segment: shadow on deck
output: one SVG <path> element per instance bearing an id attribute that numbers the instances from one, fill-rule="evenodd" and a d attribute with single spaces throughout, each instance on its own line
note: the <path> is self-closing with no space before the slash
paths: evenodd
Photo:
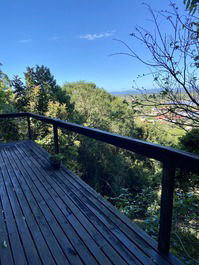
<path id="1" fill-rule="evenodd" d="M 144 232 L 123 215 L 100 195 L 98 194 L 78 177 L 63 167 L 59 170 L 53 170 L 50 165 L 48 153 L 32 141 L 23 141 L 13 143 L 0 145 L 0 239 L 1 243 L 0 250 L 0 265 L 47 264 L 72 264 L 76 265 L 83 264 L 89 264 L 93 265 L 98 264 L 131 264 L 181 264 L 173 255 L 161 256 L 157 250 L 157 243 Z"/>

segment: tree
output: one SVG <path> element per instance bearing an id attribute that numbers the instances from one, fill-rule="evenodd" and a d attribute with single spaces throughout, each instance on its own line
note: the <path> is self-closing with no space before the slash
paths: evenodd
<path id="1" fill-rule="evenodd" d="M 14 95 L 14 99 L 13 104 L 18 111 L 27 111 L 40 114 L 62 119 L 67 120 L 71 119 L 73 111 L 73 106 L 70 102 L 70 98 L 68 94 L 64 91 L 61 88 L 57 83 L 53 75 L 51 74 L 50 69 L 45 66 L 37 66 L 35 67 L 27 67 L 26 71 L 24 74 L 25 78 L 25 82 L 22 82 L 20 78 L 17 75 L 12 82 L 12 84 Z M 36 139 L 50 151 L 53 149 L 52 128 L 46 124 L 33 120 L 32 123 L 33 137 Z"/>
<path id="2" fill-rule="evenodd" d="M 12 109 L 11 104 L 13 94 L 12 93 L 11 86 L 11 82 L 6 74 L 0 69 L 0 109 L 1 113 L 6 112 L 8 112 Z M 1 67 L 1 63 L 0 65 Z"/>
<path id="3" fill-rule="evenodd" d="M 139 111 L 143 108 L 148 106 L 155 108 L 156 112 L 155 116 L 160 115 L 166 120 L 179 126 L 184 128 L 191 127 L 199 127 L 199 81 L 197 77 L 199 65 L 199 44 L 198 39 L 199 35 L 198 28 L 198 24 L 194 15 L 185 13 L 185 14 L 180 15 L 178 9 L 175 4 L 171 4 L 169 11 L 161 11 L 157 12 L 147 5 L 147 7 L 151 15 L 155 28 L 154 32 L 148 30 L 141 27 L 137 27 L 134 33 L 131 34 L 132 37 L 145 47 L 149 54 L 149 58 L 144 58 L 126 43 L 120 40 L 119 41 L 123 43 L 127 49 L 127 52 L 118 53 L 127 55 L 141 62 L 149 68 L 149 72 L 153 77 L 155 87 L 161 88 L 161 93 L 147 94 L 143 87 L 141 90 L 135 81 L 135 87 L 142 91 L 142 96 L 133 96 L 133 107 L 139 106 Z M 171 33 L 167 34 L 162 30 L 160 21 L 167 23 L 167 29 Z M 147 115 L 143 110 L 142 114 Z"/>
<path id="4" fill-rule="evenodd" d="M 13 101 L 13 93 L 11 87 L 11 82 L 6 74 L 0 69 L 0 113 L 7 113 L 14 112 Z M 15 140 L 19 139 L 19 134 L 17 128 L 17 123 L 15 120 L 7 119 L 1 119 L 0 122 L 0 137 L 1 141 L 3 140 L 8 141 Z M 0 65 L 1 67 L 1 63 Z"/>
<path id="5" fill-rule="evenodd" d="M 188 132 L 183 136 L 180 139 L 179 145 L 180 149 L 184 150 L 188 152 L 194 153 L 199 155 L 199 130 L 198 128 L 194 128 Z M 180 171 L 177 177 L 178 182 L 179 186 L 183 188 L 183 190 L 189 190 L 191 186 L 191 188 L 196 190 L 196 192 L 199 188 L 199 180 L 198 175 L 188 172 L 186 172 Z"/>
<path id="6" fill-rule="evenodd" d="M 24 72 L 25 79 L 25 83 L 22 82 L 20 78 L 17 75 L 12 82 L 12 86 L 14 91 L 15 97 L 15 102 L 19 111 L 30 111 L 41 114 L 45 114 L 48 110 L 48 105 L 50 101 L 54 102 L 58 102 L 61 104 L 67 104 L 68 110 L 72 110 L 72 106 L 70 103 L 70 99 L 68 95 L 63 91 L 59 85 L 57 85 L 56 81 L 50 71 L 50 69 L 44 66 L 37 66 L 35 67 L 27 67 L 25 74 Z"/>
<path id="7" fill-rule="evenodd" d="M 187 132 L 182 138 L 181 136 L 180 142 L 180 146 L 183 150 L 194 153 L 199 154 L 199 129 L 193 128 L 195 129 L 193 129 L 189 132 Z"/>
<path id="8" fill-rule="evenodd" d="M 14 95 L 14 100 L 15 108 L 19 111 L 25 111 L 27 107 L 28 103 L 28 99 L 26 95 L 26 87 L 18 76 L 15 76 L 13 80 L 12 79 L 12 84 Z"/>
<path id="9" fill-rule="evenodd" d="M 151 164 L 145 159 L 139 157 L 139 162 L 136 156 L 132 153 L 87 137 L 77 135 L 73 135 L 73 146 L 76 145 L 77 155 L 77 160 L 82 178 L 88 183 L 96 188 L 102 195 L 111 195 L 120 193 L 122 187 L 128 187 L 132 191 L 140 190 L 142 186 L 146 184 L 148 175 L 151 169 Z M 74 105 L 75 118 L 74 122 L 83 124 L 84 125 L 132 137 L 139 137 L 137 128 L 134 126 L 133 113 L 131 106 L 124 100 L 122 98 L 113 96 L 102 89 L 97 87 L 94 83 L 88 83 L 80 81 L 81 82 L 67 83 L 62 87 L 70 96 L 71 100 Z"/>
<path id="10" fill-rule="evenodd" d="M 28 96 L 30 110 L 34 112 L 36 111 L 41 114 L 44 114 L 48 109 L 48 103 L 50 100 L 55 101 L 57 100 L 59 90 L 61 90 L 61 88 L 57 85 L 53 75 L 50 72 L 49 68 L 48 68 L 44 66 L 38 66 L 38 65 L 34 68 L 27 67 L 27 71 L 24 73 L 26 82 L 27 94 L 27 98 Z"/>
<path id="11" fill-rule="evenodd" d="M 199 0 L 184 0 L 184 5 L 185 3 L 186 7 L 190 12 L 191 13 L 195 13 L 197 9 L 199 4 Z"/>

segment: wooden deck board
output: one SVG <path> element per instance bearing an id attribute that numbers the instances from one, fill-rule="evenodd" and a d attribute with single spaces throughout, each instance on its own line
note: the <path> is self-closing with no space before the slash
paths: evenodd
<path id="1" fill-rule="evenodd" d="M 4 225 L 6 226 L 8 242 L 5 238 L 1 238 L 1 250 L 3 250 L 3 241 L 4 243 L 4 247 L 7 249 L 5 246 L 8 245 L 11 250 L 13 254 L 14 262 L 17 264 L 27 264 L 27 261 L 23 245 L 18 231 L 17 226 L 15 219 L 6 189 L 3 177 L 5 165 L 4 163 L 1 163 L 0 182 L 0 188 L 1 202 L 3 210 L 2 211 L 4 215 Z"/>
<path id="2" fill-rule="evenodd" d="M 50 217 L 51 227 L 56 221 L 57 227 L 53 226 L 53 230 L 57 229 L 57 232 L 62 240 L 67 237 L 67 241 L 63 242 L 63 246 L 68 246 L 69 251 L 67 255 L 72 257 L 78 255 L 80 256 L 82 260 L 86 260 L 88 264 L 92 264 L 96 263 L 96 258 L 94 254 L 98 249 L 94 243 L 91 239 L 86 237 L 86 233 L 80 228 L 76 231 L 81 233 L 82 239 L 76 232 L 73 227 L 76 225 L 74 219 L 72 225 L 67 217 L 66 219 L 63 214 L 58 207 L 54 200 L 53 196 L 51 196 L 50 191 L 54 187 L 47 187 L 45 182 L 41 178 L 42 174 L 42 170 L 36 170 L 36 167 L 32 168 L 29 166 L 33 163 L 29 164 L 22 160 L 24 156 L 20 157 L 19 155 L 19 160 L 21 160 L 21 164 L 24 163 L 26 171 L 28 171 L 29 176 L 39 192 L 40 192 L 40 195 L 37 193 L 38 198 L 41 195 L 45 201 L 46 205 L 51 211 Z M 106 261 L 105 257 L 99 254 L 97 258 L 102 262 L 103 260 L 105 264 L 111 264 Z M 81 261 L 71 259 L 71 262 L 75 264 Z M 59 229 L 61 228 L 63 232 Z M 70 215 L 70 213 L 67 214 Z M 40 176 L 38 177 L 35 176 Z M 62 236 L 63 233 L 63 238 Z M 65 233 L 65 238 L 64 236 Z"/>
<path id="3" fill-rule="evenodd" d="M 0 252 L 1 262 L 0 264 L 10 264 L 10 265 L 14 264 L 12 253 L 8 236 L 8 234 L 6 226 L 4 219 L 4 213 L 2 203 L 2 201 L 0 201 L 0 233 L 1 245 Z"/>
<path id="4" fill-rule="evenodd" d="M 14 163 L 11 164 L 9 159 L 11 154 L 10 155 L 9 149 L 7 153 L 7 151 L 4 152 L 8 154 L 8 156 L 7 160 L 10 164 L 10 167 L 12 176 L 11 180 L 17 192 L 17 195 L 23 211 L 24 217 L 26 220 L 33 237 L 35 241 L 37 246 L 39 246 L 38 251 L 41 257 L 42 262 L 45 264 L 52 264 L 52 265 L 56 264 L 52 255 L 48 247 L 48 243 L 45 241 L 45 231 L 43 228 L 45 227 L 45 223 L 43 227 L 42 228 L 41 222 L 38 222 L 36 217 L 34 215 L 38 216 L 37 211 L 38 213 L 37 206 L 35 208 L 35 203 L 31 197 L 31 194 L 29 190 L 25 187 L 24 182 L 21 182 L 20 177 L 20 173 L 18 169 L 18 167 L 16 167 Z M 51 243 L 50 235 L 47 233 L 46 235 L 49 235 L 49 240 Z M 26 194 L 28 195 L 26 198 Z M 33 210 L 36 209 L 36 211 Z"/>
<path id="5" fill-rule="evenodd" d="M 147 235 L 144 231 L 140 229 L 98 194 L 78 177 L 63 167 L 59 170 L 55 170 L 51 169 L 48 153 L 32 141 L 23 141 L 9 144 L 0 144 L 0 193 L 1 197 L 0 206 L 0 265 L 15 264 L 53 264 L 72 264 L 76 265 L 83 264 L 100 264 L 107 265 L 115 264 L 119 265 L 132 264 L 183 264 L 172 255 L 164 257 L 158 253 L 156 242 Z M 3 242 L 6 242 L 7 247 L 3 246 Z"/>
<path id="6" fill-rule="evenodd" d="M 41 180 L 44 184 L 45 182 L 45 187 L 49 189 L 52 196 L 56 202 L 58 206 L 65 215 L 68 220 L 76 227 L 77 232 L 83 234 L 80 236 L 84 237 L 84 242 L 85 241 L 89 240 L 92 244 L 97 245 L 105 254 L 111 260 L 115 263 L 119 261 L 119 264 L 127 264 L 118 254 L 105 240 L 102 234 L 100 234 L 96 228 L 92 224 L 91 220 L 88 220 L 78 207 L 76 205 L 74 201 L 71 201 L 71 197 L 68 189 L 66 194 L 59 186 L 54 183 L 54 179 L 51 178 L 50 179 L 46 173 L 41 171 L 40 170 L 41 176 Z M 31 160 L 34 164 L 36 162 L 31 156 Z M 103 262 L 107 261 L 105 256 L 103 256 L 103 257 Z M 87 238 L 85 238 L 85 235 L 88 233 L 90 236 Z M 59 193 L 60 197 L 58 195 Z M 53 185 L 53 190 L 52 188 Z"/>
<path id="7" fill-rule="evenodd" d="M 88 185 L 84 182 L 78 177 L 64 167 L 62 169 L 68 174 L 62 173 L 63 180 L 60 186 L 66 186 L 66 190 L 68 191 L 68 187 L 66 185 L 67 181 L 71 181 L 75 186 L 77 191 L 81 191 L 82 192 L 80 196 L 81 197 L 85 195 L 87 199 L 90 198 L 92 203 L 97 203 L 95 204 L 99 206 L 99 210 L 103 210 L 107 217 L 110 217 L 115 224 L 122 229 L 123 233 L 138 245 L 142 248 L 143 253 L 148 253 L 152 260 L 157 262 L 157 264 L 182 264 L 175 256 L 170 254 L 164 257 L 160 256 L 157 250 L 157 242 L 136 225 L 130 221 L 127 217 L 120 213 L 112 204 L 105 200 L 101 195 L 97 193 Z M 48 156 L 50 155 L 46 151 L 42 149 L 37 145 L 35 148 L 35 144 L 33 151 L 37 148 L 37 156 L 39 155 L 41 160 L 40 163 L 42 167 L 48 167 L 49 163 Z M 63 172 L 61 171 L 55 172 L 56 176 Z M 73 197 L 73 191 L 72 194 Z"/>
<path id="8" fill-rule="evenodd" d="M 51 251 L 55 250 L 54 251 L 54 256 L 58 264 L 70 264 L 68 260 L 69 258 L 73 264 L 77 263 L 82 264 L 82 263 L 76 253 L 69 241 L 67 237 L 65 236 L 61 227 L 57 220 L 55 215 L 57 214 L 56 209 L 51 210 L 52 198 L 47 195 L 43 190 L 39 189 L 36 184 L 37 180 L 37 176 L 32 174 L 28 167 L 25 168 L 26 165 L 24 161 L 26 157 L 21 159 L 17 157 L 16 153 L 12 152 L 13 158 L 10 160 L 12 164 L 16 163 L 16 164 L 20 170 L 20 175 L 21 181 L 25 183 L 29 189 L 27 196 L 31 193 L 37 205 L 36 208 L 34 206 L 35 216 L 40 224 L 42 224 L 42 230 L 47 229 L 45 237 L 46 241 L 51 240 L 50 247 L 51 245 Z M 63 218 L 62 223 L 67 222 Z"/>
<path id="9" fill-rule="evenodd" d="M 19 235 L 21 239 L 21 241 L 24 247 L 25 253 L 28 263 L 32 262 L 32 263 L 40 265 L 41 263 L 40 257 L 39 257 L 35 243 L 32 238 L 31 234 L 28 228 L 26 220 L 22 212 L 22 210 L 20 206 L 18 201 L 17 194 L 15 186 L 13 186 L 11 181 L 10 179 L 12 176 L 11 168 L 10 167 L 6 167 L 6 158 L 1 152 L 0 157 L 0 163 L 2 166 L 2 177 L 4 184 L 3 182 L 4 187 L 7 192 L 8 200 L 10 201 L 10 205 L 12 209 L 13 215 L 14 218 L 16 223 Z"/>
<path id="10" fill-rule="evenodd" d="M 85 205 L 81 203 L 81 200 L 76 196 L 75 198 L 73 192 L 71 192 L 70 188 L 65 186 L 65 192 L 67 189 L 67 192 L 72 200 L 72 197 L 76 203 L 80 203 L 79 211 L 81 211 L 83 208 L 85 212 L 86 210 Z M 110 230 L 103 226 L 103 223 L 102 223 L 97 220 L 97 222 L 99 229 L 101 229 L 103 234 L 104 234 L 106 238 L 107 233 L 109 237 L 109 242 L 112 240 L 114 240 L 114 238 Z M 139 265 L 139 262 L 128 250 L 124 248 L 124 250 L 123 250 L 126 256 L 126 260 L 127 258 L 131 264 L 133 262 L 136 263 L 136 261 Z M 95 217 L 94 219 L 92 213 L 88 214 L 90 213 L 87 211 L 86 216 L 87 219 L 88 217 L 91 221 L 92 219 L 92 223 L 96 222 Z M 116 238 L 115 241 L 116 248 L 120 249 L 122 253 L 123 246 Z M 54 172 L 53 176 L 53 180 L 56 180 L 57 182 L 56 172 Z M 80 221 L 83 223 L 84 223 L 85 217 Z M 56 185 L 56 184 L 55 182 L 53 185 L 53 189 Z M 40 173 L 42 173 L 42 169 L 40 169 Z M 48 167 L 49 169 L 49 164 Z M 46 187 L 46 182 L 45 185 Z M 112 227 L 111 228 L 112 230 Z M 104 261 L 105 263 L 105 260 Z"/>

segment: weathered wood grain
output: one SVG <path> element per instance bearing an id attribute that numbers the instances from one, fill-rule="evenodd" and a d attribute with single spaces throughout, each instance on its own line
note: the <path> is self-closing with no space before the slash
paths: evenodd
<path id="1" fill-rule="evenodd" d="M 62 166 L 60 170 L 53 170 L 50 165 L 49 158 L 49 154 L 32 141 L 23 141 L 19 142 L 0 145 L 0 193 L 1 197 L 0 206 L 0 240 L 4 239 L 8 244 L 7 248 L 0 247 L 0 265 L 15 264 L 40 264 L 51 265 L 58 264 L 93 265 L 98 264 L 109 265 L 114 264 L 118 265 L 147 264 L 182 264 L 172 255 L 161 256 L 157 248 L 157 243 L 128 219 L 125 217 L 107 201 L 79 178 Z"/>

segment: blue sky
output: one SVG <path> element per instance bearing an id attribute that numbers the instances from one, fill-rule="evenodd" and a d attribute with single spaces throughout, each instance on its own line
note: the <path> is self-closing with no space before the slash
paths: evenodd
<path id="1" fill-rule="evenodd" d="M 3 65 L 2 70 L 8 74 L 11 79 L 15 75 L 22 76 L 27 66 L 44 65 L 50 68 L 52 73 L 55 77 L 60 85 L 67 81 L 69 82 L 82 80 L 95 82 L 98 86 L 110 91 L 131 89 L 133 82 L 137 75 L 148 71 L 143 65 L 132 58 L 120 55 L 114 56 L 110 56 L 112 53 L 125 51 L 125 49 L 120 43 L 113 40 L 114 38 L 122 40 L 126 42 L 132 47 L 138 50 L 143 56 L 147 56 L 146 51 L 136 43 L 129 34 L 134 31 L 135 26 L 140 25 L 152 30 L 153 27 L 149 20 L 149 13 L 142 4 L 143 0 L 56 0 L 1 0 L 0 15 L 1 34 L 0 47 L 0 61 Z M 151 0 L 146 2 L 151 4 L 153 8 L 158 9 L 167 8 L 169 1 L 165 0 Z M 141 84 L 149 88 L 152 86 L 150 79 L 143 79 Z M 166 31 L 166 25 L 162 27 Z"/>

